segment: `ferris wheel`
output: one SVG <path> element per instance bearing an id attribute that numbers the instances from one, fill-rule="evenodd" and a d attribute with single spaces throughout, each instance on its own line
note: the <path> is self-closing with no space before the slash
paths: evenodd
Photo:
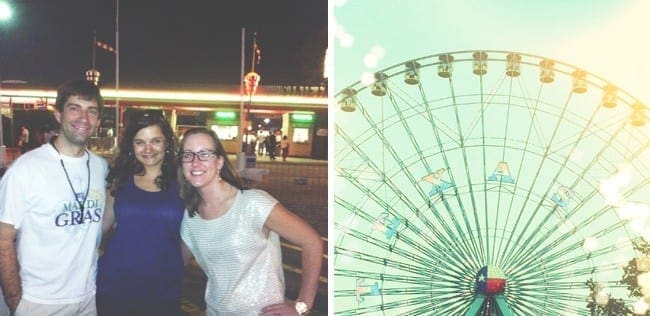
<path id="1" fill-rule="evenodd" d="M 334 310 L 337 315 L 593 315 L 616 299 L 630 309 L 638 299 L 629 296 L 628 287 L 620 282 L 625 265 L 639 255 L 633 244 L 649 237 L 650 130 L 645 105 L 613 83 L 576 66 L 541 56 L 507 51 L 459 51 L 409 59 L 375 73 L 372 82 L 351 84 L 336 94 L 337 110 L 335 115 L 334 250 Z"/>

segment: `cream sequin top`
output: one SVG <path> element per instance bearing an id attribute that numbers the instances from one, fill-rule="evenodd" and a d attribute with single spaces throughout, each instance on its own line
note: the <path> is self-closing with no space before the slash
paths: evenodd
<path id="1" fill-rule="evenodd" d="M 223 216 L 210 220 L 204 220 L 198 214 L 191 218 L 185 213 L 181 227 L 181 237 L 190 249 L 201 267 L 208 277 L 205 299 L 208 306 L 225 315 L 259 315 L 263 307 L 283 302 L 285 288 L 279 237 L 274 231 L 264 236 L 263 226 L 277 200 L 264 191 L 251 189 L 238 192 L 235 203 Z"/>

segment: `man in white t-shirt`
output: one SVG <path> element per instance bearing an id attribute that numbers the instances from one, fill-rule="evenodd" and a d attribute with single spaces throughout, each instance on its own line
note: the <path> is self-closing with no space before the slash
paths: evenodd
<path id="1" fill-rule="evenodd" d="M 95 298 L 95 278 L 105 199 L 105 179 L 108 165 L 104 159 L 86 149 L 89 138 L 99 125 L 103 99 L 98 88 L 90 82 L 80 79 L 67 82 L 58 89 L 54 115 L 60 126 L 59 135 L 54 140 L 20 156 L 7 171 L 0 182 L 0 281 L 4 300 L 14 316 L 42 315 L 96 315 Z"/>

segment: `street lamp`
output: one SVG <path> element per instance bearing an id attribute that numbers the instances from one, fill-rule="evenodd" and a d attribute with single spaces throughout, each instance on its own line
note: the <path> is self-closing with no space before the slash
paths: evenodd
<path id="1" fill-rule="evenodd" d="M 1 3 L 0 1 L 0 20 L 5 21 L 5 20 L 9 20 L 12 16 L 12 12 L 11 8 L 6 2 L 2 1 Z"/>

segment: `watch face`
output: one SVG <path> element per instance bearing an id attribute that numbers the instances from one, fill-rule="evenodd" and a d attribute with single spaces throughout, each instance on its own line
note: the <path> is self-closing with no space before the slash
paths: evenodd
<path id="1" fill-rule="evenodd" d="M 308 312 L 309 310 L 309 308 L 305 302 L 300 301 L 296 301 L 295 308 L 298 313 L 302 315 L 303 314 Z"/>

